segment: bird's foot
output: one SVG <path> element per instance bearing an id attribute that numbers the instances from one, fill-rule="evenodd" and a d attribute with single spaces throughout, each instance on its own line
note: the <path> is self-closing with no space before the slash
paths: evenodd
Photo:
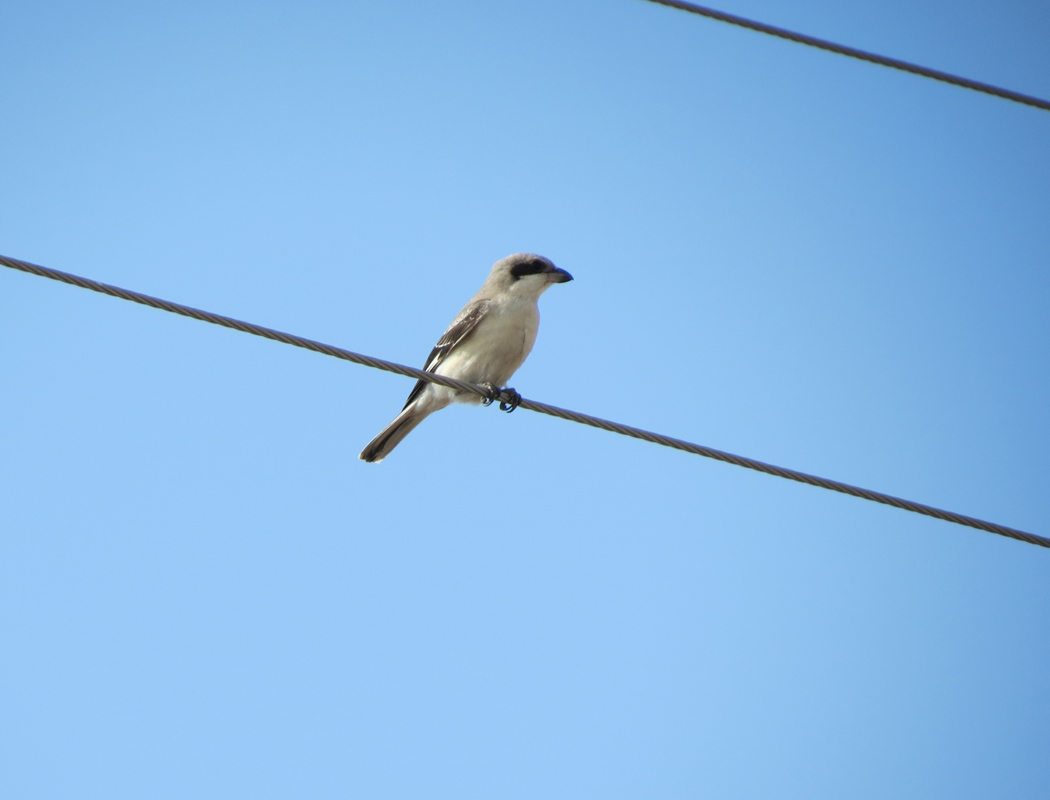
<path id="1" fill-rule="evenodd" d="M 514 411 L 518 407 L 522 400 L 521 395 L 515 390 L 511 388 L 504 388 L 503 392 L 510 396 L 510 401 L 500 401 L 500 410 L 505 411 L 509 413 Z"/>
<path id="2" fill-rule="evenodd" d="M 501 392 L 500 388 L 489 382 L 479 384 L 480 386 L 487 390 L 488 394 L 482 398 L 482 404 L 486 406 L 490 405 L 494 402 L 499 399 Z"/>
<path id="3" fill-rule="evenodd" d="M 478 384 L 488 391 L 487 395 L 482 398 L 482 404 L 486 406 L 490 405 L 498 400 L 501 411 L 511 412 L 522 402 L 522 397 L 518 392 L 511 388 L 500 388 L 489 382 Z M 502 400 L 501 398 L 504 393 L 509 396 L 509 400 Z"/>

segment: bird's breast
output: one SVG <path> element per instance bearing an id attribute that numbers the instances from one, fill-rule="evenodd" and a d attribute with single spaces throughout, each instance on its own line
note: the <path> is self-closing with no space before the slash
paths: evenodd
<path id="1" fill-rule="evenodd" d="M 500 304 L 493 304 L 467 340 L 453 350 L 437 370 L 441 374 L 475 383 L 491 383 L 502 388 L 522 364 L 534 345 L 538 328 L 539 316 L 535 303 L 512 301 Z"/>

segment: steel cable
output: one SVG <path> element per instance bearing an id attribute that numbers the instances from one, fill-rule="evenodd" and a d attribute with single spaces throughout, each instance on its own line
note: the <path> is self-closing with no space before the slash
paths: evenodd
<path id="1" fill-rule="evenodd" d="M 676 0 L 645 0 L 649 2 L 666 6 L 816 48 L 906 72 L 1045 110 L 1050 111 L 1050 101 L 1045 100 L 969 79 L 835 43 L 687 2 Z"/>
<path id="2" fill-rule="evenodd" d="M 573 411 L 522 398 L 519 407 L 541 413 L 765 473 L 1000 535 L 1050 549 L 1050 539 L 1034 534 L 844 483 L 773 465 L 752 459 Z M 294 335 L 183 305 L 16 259 L 0 255 L 0 265 L 181 315 L 310 350 L 358 364 L 422 380 L 485 397 L 490 393 L 480 386 L 354 352 Z M 510 402 L 511 396 L 505 392 L 498 399 Z"/>

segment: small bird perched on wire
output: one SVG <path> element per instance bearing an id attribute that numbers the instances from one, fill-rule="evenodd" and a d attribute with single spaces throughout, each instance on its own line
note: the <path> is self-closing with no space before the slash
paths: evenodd
<path id="1" fill-rule="evenodd" d="M 522 364 L 534 345 L 539 325 L 538 298 L 551 284 L 572 281 L 572 276 L 545 258 L 534 254 L 518 253 L 496 262 L 482 287 L 456 317 L 437 343 L 423 367 L 425 371 L 481 385 L 490 390 L 490 396 L 486 398 L 419 380 L 411 392 L 401 413 L 363 449 L 359 458 L 367 462 L 380 462 L 426 417 L 454 402 L 489 404 L 500 396 L 502 387 Z M 512 412 L 522 398 L 512 389 L 502 389 L 512 397 L 511 401 L 500 404 L 501 409 Z"/>

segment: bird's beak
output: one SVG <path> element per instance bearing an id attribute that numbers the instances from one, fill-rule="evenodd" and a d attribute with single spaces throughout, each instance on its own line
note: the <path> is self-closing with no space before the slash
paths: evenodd
<path id="1" fill-rule="evenodd" d="M 551 283 L 562 283 L 574 280 L 571 274 L 564 270 L 556 267 L 555 267 L 549 272 L 549 279 Z"/>

